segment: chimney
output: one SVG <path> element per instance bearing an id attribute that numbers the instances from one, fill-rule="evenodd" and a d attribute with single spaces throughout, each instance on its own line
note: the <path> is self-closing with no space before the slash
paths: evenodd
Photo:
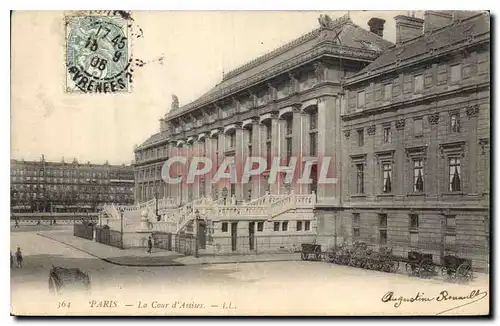
<path id="1" fill-rule="evenodd" d="M 368 25 L 370 28 L 370 32 L 371 32 L 381 37 L 383 37 L 384 23 L 385 25 L 386 20 L 380 18 L 374 17 L 368 21 Z"/>
<path id="2" fill-rule="evenodd" d="M 425 11 L 424 16 L 424 32 L 437 29 L 449 24 L 453 23 L 453 11 Z"/>
<path id="3" fill-rule="evenodd" d="M 396 24 L 396 43 L 401 43 L 413 38 L 417 37 L 423 33 L 423 28 L 424 20 L 419 18 L 400 15 L 394 17 Z"/>

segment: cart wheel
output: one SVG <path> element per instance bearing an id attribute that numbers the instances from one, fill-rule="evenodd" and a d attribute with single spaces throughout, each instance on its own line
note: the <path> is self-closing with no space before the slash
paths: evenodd
<path id="1" fill-rule="evenodd" d="M 432 261 L 428 260 L 424 260 L 420 262 L 419 267 L 418 273 L 417 275 L 422 278 L 429 278 L 434 274 L 435 268 L 435 267 Z"/>
<path id="2" fill-rule="evenodd" d="M 460 283 L 465 283 L 471 281 L 473 277 L 473 274 L 472 269 L 470 265 L 465 263 L 463 263 L 457 268 L 456 275 L 456 280 Z"/>
<path id="3" fill-rule="evenodd" d="M 49 280 L 49 286 L 48 284 L 49 289 L 49 293 L 52 295 L 58 295 L 59 293 L 59 291 L 55 281 L 54 281 L 53 277 L 50 277 Z"/>
<path id="4" fill-rule="evenodd" d="M 395 261 L 392 263 L 392 267 L 391 272 L 396 273 L 399 271 L 399 262 Z"/>

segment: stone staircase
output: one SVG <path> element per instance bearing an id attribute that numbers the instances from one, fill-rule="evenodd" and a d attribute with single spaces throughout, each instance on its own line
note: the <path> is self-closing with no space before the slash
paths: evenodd
<path id="1" fill-rule="evenodd" d="M 149 231 L 153 231 L 174 233 L 185 232 L 187 228 L 195 219 L 208 220 L 253 220 L 260 219 L 267 220 L 275 218 L 283 214 L 293 214 L 296 209 L 308 209 L 312 210 L 315 206 L 316 200 L 316 194 L 296 194 L 292 191 L 289 195 L 272 195 L 268 193 L 260 198 L 241 204 L 236 204 L 234 198 L 226 200 L 222 199 L 214 200 L 203 197 L 179 207 L 176 199 L 166 198 L 158 200 L 158 212 L 163 218 L 157 222 L 156 211 L 156 198 L 138 205 L 118 206 L 113 204 L 104 206 L 103 211 L 107 217 L 106 221 L 110 228 L 119 230 L 121 226 L 120 221 L 120 211 L 123 212 L 124 225 L 129 229 L 137 228 L 140 224 L 142 217 L 146 217 L 149 222 Z"/>

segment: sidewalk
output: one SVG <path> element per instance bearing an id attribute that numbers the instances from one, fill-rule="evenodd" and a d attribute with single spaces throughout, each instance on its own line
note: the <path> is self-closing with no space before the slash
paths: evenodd
<path id="1" fill-rule="evenodd" d="M 131 266 L 136 267 L 140 266 L 149 267 L 172 266 L 197 265 L 214 264 L 249 263 L 266 262 L 289 261 L 300 260 L 300 253 L 261 254 L 257 255 L 204 255 L 197 258 L 193 256 L 187 256 L 171 251 L 155 248 L 151 254 L 147 253 L 145 248 L 139 248 L 121 249 L 74 236 L 72 230 L 67 232 L 59 231 L 43 231 L 36 233 L 39 235 L 61 243 L 112 264 L 124 266 Z"/>
<path id="2" fill-rule="evenodd" d="M 300 253 L 277 253 L 273 254 L 269 254 L 247 255 L 242 254 L 236 255 L 207 255 L 196 258 L 192 256 L 184 256 L 174 260 L 184 265 L 215 264 L 249 263 L 271 262 L 288 261 L 297 261 L 301 260 Z"/>
<path id="3" fill-rule="evenodd" d="M 86 253 L 90 255 L 112 264 L 124 266 L 132 266 L 136 267 L 141 266 L 147 267 L 164 266 L 180 266 L 184 265 L 173 260 L 184 255 L 162 249 L 154 248 L 151 254 L 147 253 L 145 248 L 138 248 L 122 249 L 74 236 L 71 231 L 67 232 L 61 232 L 41 231 L 36 234 L 53 240 Z"/>

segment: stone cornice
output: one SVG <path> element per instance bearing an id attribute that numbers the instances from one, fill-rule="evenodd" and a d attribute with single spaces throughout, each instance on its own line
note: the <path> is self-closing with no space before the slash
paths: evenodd
<path id="1" fill-rule="evenodd" d="M 373 61 L 380 53 L 371 50 L 349 47 L 340 45 L 328 40 L 320 43 L 311 49 L 283 62 L 234 84 L 230 85 L 211 94 L 200 98 L 174 111 L 168 113 L 166 120 L 171 120 L 177 118 L 202 107 L 225 98 L 270 79 L 278 75 L 293 69 L 298 66 L 303 65 L 322 56 L 333 56 L 341 58 L 354 59 L 360 61 Z"/>
<path id="2" fill-rule="evenodd" d="M 358 75 L 353 76 L 345 80 L 344 85 L 348 88 L 353 85 L 375 79 L 387 74 L 410 67 L 416 64 L 421 64 L 429 60 L 435 60 L 439 57 L 444 56 L 457 51 L 462 51 L 463 49 L 472 47 L 489 42 L 490 39 L 489 32 L 474 36 L 476 41 L 472 43 L 467 39 L 464 39 L 457 43 L 444 45 L 443 47 L 432 49 L 432 53 L 427 52 L 413 56 L 402 61 L 398 60 L 397 64 L 392 62 L 380 67 L 378 67 L 372 70 L 366 70 Z"/>
<path id="3" fill-rule="evenodd" d="M 354 112 L 350 114 L 344 115 L 341 117 L 344 121 L 348 121 L 362 117 L 375 114 L 379 114 L 386 111 L 393 110 L 397 110 L 401 108 L 405 107 L 409 105 L 415 105 L 419 103 L 433 100 L 437 98 L 448 96 L 461 93 L 461 92 L 472 91 L 485 87 L 489 87 L 489 82 L 478 83 L 469 85 L 455 89 L 433 93 L 417 98 L 405 101 L 403 100 L 384 105 L 378 106 L 358 112 Z"/>

